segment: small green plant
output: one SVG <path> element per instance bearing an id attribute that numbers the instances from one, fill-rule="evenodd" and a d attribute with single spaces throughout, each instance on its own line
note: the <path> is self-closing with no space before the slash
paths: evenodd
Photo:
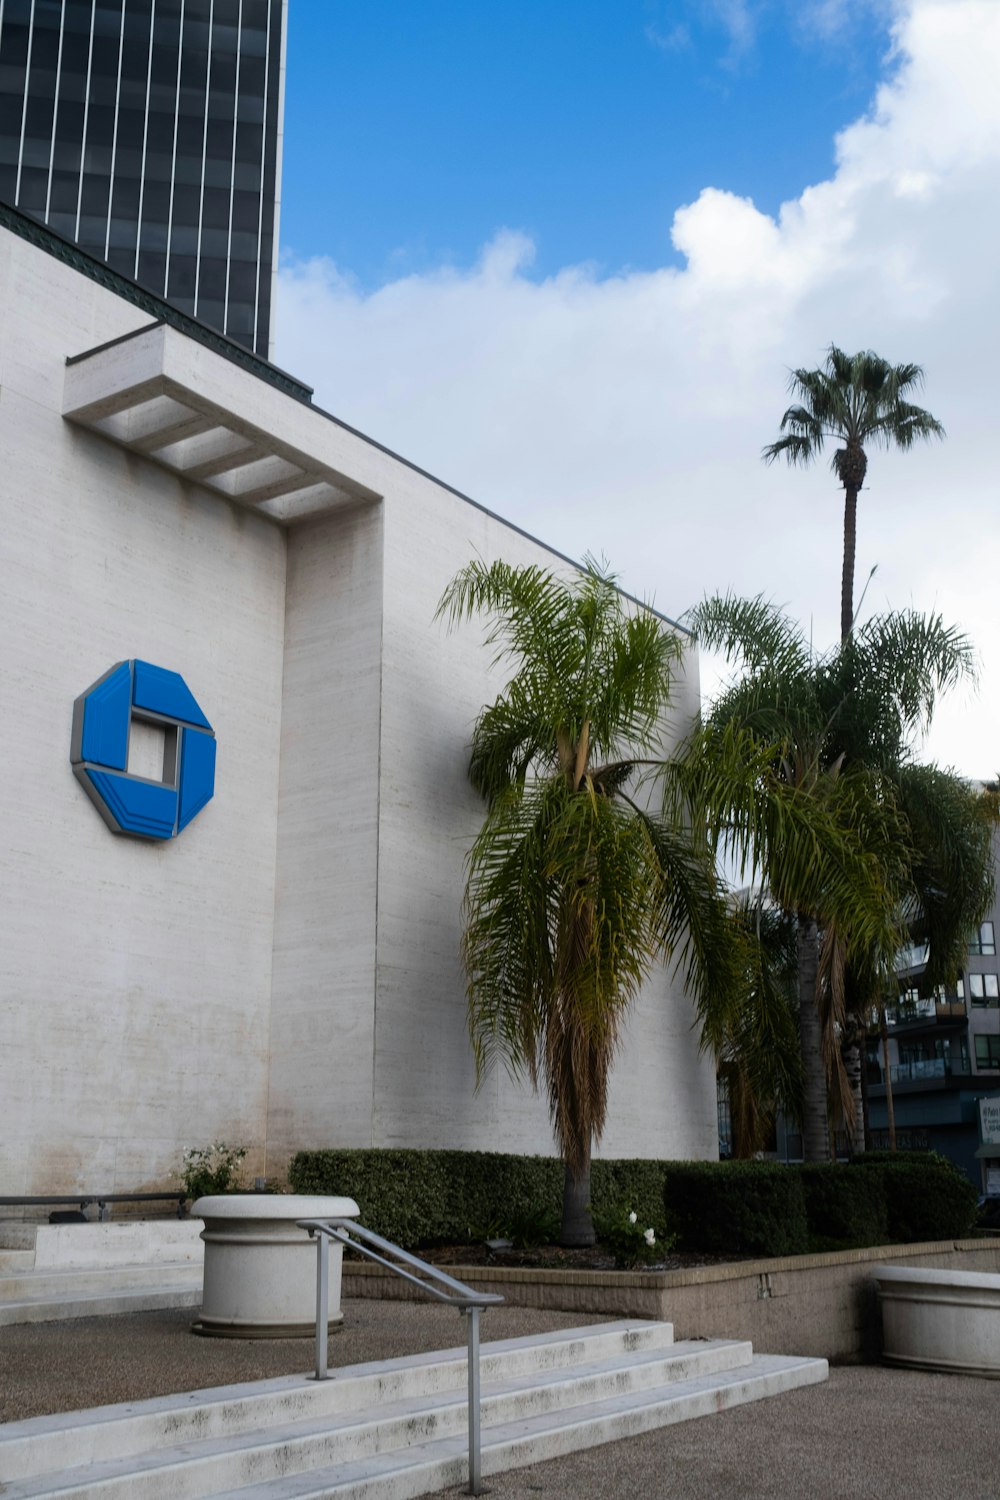
<path id="1" fill-rule="evenodd" d="M 241 1165 L 247 1154 L 247 1148 L 243 1146 L 230 1147 L 226 1142 L 217 1142 L 207 1147 L 188 1147 L 183 1154 L 183 1164 L 179 1177 L 190 1200 L 206 1196 L 224 1194 L 239 1191 Z"/>
<path id="2" fill-rule="evenodd" d="M 633 1269 L 658 1263 L 674 1244 L 676 1238 L 652 1226 L 643 1227 L 635 1210 L 628 1206 L 623 1206 L 608 1215 L 594 1214 L 594 1222 L 599 1242 L 614 1254 L 616 1266 L 622 1269 Z"/>
<path id="3" fill-rule="evenodd" d="M 468 1237 L 471 1243 L 498 1241 L 508 1241 L 514 1249 L 528 1249 L 554 1242 L 558 1237 L 561 1223 L 559 1213 L 551 1207 L 536 1204 L 529 1206 L 521 1205 L 503 1212 L 497 1212 L 488 1219 L 470 1227 Z"/>
<path id="4" fill-rule="evenodd" d="M 552 1243 L 558 1239 L 561 1225 L 560 1215 L 555 1209 L 542 1205 L 532 1205 L 527 1207 L 519 1207 L 511 1211 L 508 1219 L 506 1233 L 516 1248 L 531 1248 Z"/>
<path id="5" fill-rule="evenodd" d="M 496 1213 L 487 1219 L 469 1226 L 465 1237 L 471 1245 L 485 1243 L 509 1238 L 506 1218 Z"/>

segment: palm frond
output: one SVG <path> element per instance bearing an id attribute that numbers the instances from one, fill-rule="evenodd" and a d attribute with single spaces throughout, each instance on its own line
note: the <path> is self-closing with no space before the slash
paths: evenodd
<path id="1" fill-rule="evenodd" d="M 706 598 L 687 613 L 686 621 L 707 649 L 722 652 L 736 667 L 752 674 L 763 671 L 782 676 L 807 669 L 809 662 L 808 646 L 797 626 L 762 594 L 746 600 L 730 592 Z"/>
<path id="2" fill-rule="evenodd" d="M 781 438 L 763 448 L 762 457 L 767 464 L 782 456 L 793 464 L 810 463 L 822 450 L 827 438 L 863 454 L 866 446 L 909 449 L 917 439 L 943 438 L 943 425 L 928 412 L 906 400 L 906 394 L 922 385 L 923 369 L 915 364 L 892 365 L 869 349 L 850 355 L 831 343 L 824 366 L 815 370 L 797 369 L 790 372 L 789 389 L 800 399 L 786 410 L 780 422 Z M 832 466 L 840 476 L 842 461 L 835 453 Z"/>
<path id="3" fill-rule="evenodd" d="M 612 575 L 591 567 L 570 583 L 540 569 L 474 562 L 457 575 L 443 595 L 437 610 L 454 624 L 474 613 L 485 613 L 490 620 L 485 638 L 495 649 L 494 664 L 511 659 L 515 668 L 505 690 L 482 712 L 473 732 L 471 776 L 487 801 L 499 795 L 508 781 L 523 779 L 531 766 L 547 772 L 558 760 L 567 768 L 582 754 L 581 775 L 590 758 L 633 758 L 656 746 L 662 718 L 670 696 L 671 673 L 682 652 L 679 640 L 649 611 L 629 604 L 614 586 Z"/>
<path id="4" fill-rule="evenodd" d="M 739 955 L 741 982 L 729 1007 L 718 1011 L 711 1019 L 707 1037 L 729 1096 L 734 1155 L 746 1158 L 762 1148 L 779 1106 L 791 1120 L 801 1119 L 803 1078 L 796 1019 L 796 950 L 794 922 L 765 901 L 745 895 L 734 903 L 731 918 L 734 945 Z"/>
<path id="5" fill-rule="evenodd" d="M 909 825 L 911 851 L 910 885 L 915 899 L 909 908 L 914 933 L 928 944 L 928 960 L 921 982 L 928 994 L 937 984 L 952 983 L 964 965 L 969 931 L 977 926 L 991 908 L 996 893 L 991 840 L 997 823 L 996 801 L 954 774 L 932 765 L 913 765 L 902 768 L 899 779 L 899 797 Z"/>
<path id="6" fill-rule="evenodd" d="M 469 1027 L 479 1080 L 496 1061 L 546 1087 L 557 1140 L 572 1172 L 583 1166 L 605 1126 L 608 1075 L 617 1051 L 623 1016 L 659 958 L 680 964 L 700 1008 L 733 987 L 732 947 L 709 844 L 699 829 L 653 817 L 631 791 L 637 769 L 658 751 L 679 642 L 651 612 L 622 598 L 608 569 L 590 562 L 580 576 L 567 582 L 543 571 L 476 562 L 463 569 L 442 596 L 438 612 L 454 624 L 479 612 L 487 616 L 486 641 L 513 668 L 505 689 L 480 714 L 473 733 L 470 776 L 487 801 L 486 818 L 468 860 L 463 951 L 467 980 Z"/>
<path id="7" fill-rule="evenodd" d="M 971 642 L 959 629 L 946 626 L 939 615 L 924 616 L 913 610 L 879 615 L 860 625 L 824 668 L 826 698 L 834 689 L 841 699 L 836 733 L 853 755 L 883 765 L 897 764 L 907 758 L 910 739 L 929 728 L 938 697 L 964 683 L 974 685 L 977 678 L 977 656 Z"/>

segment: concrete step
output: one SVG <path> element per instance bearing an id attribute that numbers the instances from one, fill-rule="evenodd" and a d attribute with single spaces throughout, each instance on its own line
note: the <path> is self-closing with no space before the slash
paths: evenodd
<path id="1" fill-rule="evenodd" d="M 195 1500 L 206 1496 L 369 1495 L 395 1500 L 462 1481 L 467 1460 L 465 1350 L 338 1370 L 333 1381 L 315 1382 L 296 1377 L 0 1427 L 0 1470 L 7 1482 L 3 1500 L 24 1500 L 45 1495 L 86 1496 L 90 1500 Z M 483 1473 L 494 1472 L 826 1378 L 824 1361 L 754 1358 L 748 1343 L 716 1340 L 673 1345 L 670 1325 L 622 1323 L 482 1346 Z"/>
<path id="2" fill-rule="evenodd" d="M 165 1308 L 200 1306 L 203 1281 L 203 1251 L 198 1221 L 136 1221 L 128 1223 L 44 1224 L 0 1224 L 0 1304 L 0 1326 Z"/>
<path id="3" fill-rule="evenodd" d="M 318 1382 L 307 1376 L 291 1376 L 37 1418 L 0 1426 L 0 1474 L 6 1479 L 22 1478 L 38 1472 L 144 1453 L 164 1443 L 233 1436 L 258 1431 L 268 1424 L 332 1418 L 419 1395 L 465 1391 L 467 1350 L 463 1347 L 365 1363 L 335 1370 L 330 1380 Z M 622 1320 L 585 1328 L 484 1343 L 481 1348 L 482 1382 L 494 1383 L 544 1370 L 563 1371 L 590 1361 L 676 1348 L 670 1323 Z"/>
<path id="4" fill-rule="evenodd" d="M 168 1494 L 178 1500 L 197 1500 L 217 1494 L 220 1488 L 241 1485 L 336 1464 L 362 1462 L 378 1452 L 468 1432 L 465 1391 L 451 1390 L 380 1402 L 365 1410 L 283 1424 L 222 1439 L 175 1443 L 151 1453 L 63 1472 L 57 1494 L 109 1500 L 135 1496 L 139 1500 Z M 633 1390 L 652 1389 L 716 1368 L 725 1372 L 734 1357 L 737 1365 L 750 1365 L 750 1346 L 722 1351 L 691 1345 L 671 1354 L 653 1352 L 609 1362 L 524 1376 L 483 1388 L 481 1408 L 483 1424 L 500 1426 L 565 1407 L 599 1403 L 625 1386 Z M 38 1495 L 53 1493 L 43 1479 L 41 1487 L 30 1483 L 13 1494 Z"/>
<path id="5" fill-rule="evenodd" d="M 147 1286 L 154 1282 L 164 1288 L 201 1286 L 203 1279 L 202 1266 L 183 1260 L 174 1264 L 134 1265 L 100 1268 L 77 1268 L 32 1270 L 0 1274 L 0 1305 L 26 1298 L 47 1298 L 55 1300 L 64 1295 L 100 1295 L 114 1290 L 126 1291 L 135 1286 Z"/>
<path id="6" fill-rule="evenodd" d="M 37 1230 L 40 1226 L 30 1222 L 18 1220 L 0 1222 L 0 1248 L 7 1250 L 20 1250 L 25 1249 L 34 1251 Z"/>
<path id="7" fill-rule="evenodd" d="M 11 1276 L 33 1270 L 34 1264 L 34 1251 L 33 1247 L 29 1249 L 0 1249 L 0 1277 Z"/>
<path id="8" fill-rule="evenodd" d="M 55 1321 L 172 1308 L 201 1308 L 203 1292 L 200 1278 L 196 1286 L 181 1285 L 165 1289 L 159 1282 L 148 1286 L 137 1285 L 126 1291 L 79 1293 L 67 1292 L 60 1296 L 23 1297 L 17 1300 L 0 1304 L 0 1327 L 16 1324 Z"/>
<path id="9" fill-rule="evenodd" d="M 481 1456 L 483 1478 L 687 1420 L 709 1415 L 827 1379 L 826 1361 L 760 1356 L 745 1375 L 712 1378 L 705 1390 L 701 1381 L 675 1387 L 667 1400 L 619 1398 L 616 1402 L 565 1410 L 554 1417 L 519 1420 L 500 1427 L 484 1427 Z M 218 1492 L 212 1500 L 408 1500 L 468 1482 L 467 1438 L 464 1433 L 373 1455 L 369 1460 L 284 1476 L 278 1479 Z"/>

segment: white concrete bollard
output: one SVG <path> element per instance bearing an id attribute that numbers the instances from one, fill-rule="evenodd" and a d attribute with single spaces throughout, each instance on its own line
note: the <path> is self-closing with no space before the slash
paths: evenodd
<path id="1" fill-rule="evenodd" d="M 316 1324 L 316 1241 L 297 1225 L 296 1220 L 359 1216 L 359 1206 L 349 1198 L 296 1195 L 238 1194 L 199 1198 L 190 1212 L 206 1222 L 201 1236 L 205 1243 L 203 1310 L 194 1330 L 202 1335 L 239 1338 L 284 1338 L 313 1336 Z M 329 1273 L 329 1327 L 336 1328 L 344 1321 L 340 1305 L 342 1246 L 331 1241 Z"/>

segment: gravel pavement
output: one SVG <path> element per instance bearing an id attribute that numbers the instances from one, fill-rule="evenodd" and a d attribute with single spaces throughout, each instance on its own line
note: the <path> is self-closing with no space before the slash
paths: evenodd
<path id="1" fill-rule="evenodd" d="M 876 1500 L 1000 1500 L 1000 1381 L 858 1366 L 834 1368 L 828 1383 L 488 1479 L 493 1500 L 669 1500 Z M 225 1340 L 197 1338 L 189 1333 L 192 1312 L 179 1310 L 0 1328 L 0 1421 L 310 1370 L 313 1352 L 312 1340 Z M 462 1344 L 465 1329 L 453 1309 L 430 1304 L 352 1299 L 344 1302 L 345 1329 L 330 1341 L 330 1364 L 349 1364 Z M 503 1306 L 483 1314 L 484 1341 L 605 1320 Z M 810 1353 L 805 1331 L 802 1353 Z"/>
<path id="2" fill-rule="evenodd" d="M 1000 1493 L 1000 1381 L 858 1366 L 833 1368 L 827 1383 L 490 1478 L 488 1484 L 492 1500 L 688 1500 L 996 1500 Z M 449 1500 L 465 1491 L 448 1490 Z"/>

